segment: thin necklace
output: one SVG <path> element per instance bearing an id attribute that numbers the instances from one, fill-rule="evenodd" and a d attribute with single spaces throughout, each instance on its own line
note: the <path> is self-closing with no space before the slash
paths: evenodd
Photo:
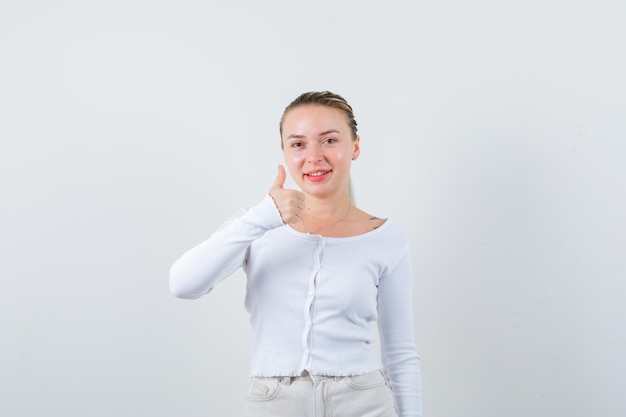
<path id="1" fill-rule="evenodd" d="M 318 227 L 315 234 L 320 234 L 321 231 L 329 228 L 341 222 L 345 221 L 348 217 L 350 213 L 352 204 L 349 204 L 348 209 L 345 216 L 341 219 L 340 219 L 329 225 L 321 227 Z M 314 234 L 309 231 L 303 216 L 302 218 L 302 222 L 305 229 L 308 234 Z"/>

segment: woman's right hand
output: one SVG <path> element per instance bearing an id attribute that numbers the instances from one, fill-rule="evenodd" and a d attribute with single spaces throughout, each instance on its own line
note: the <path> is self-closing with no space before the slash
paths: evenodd
<path id="1" fill-rule="evenodd" d="M 283 223 L 288 224 L 293 224 L 298 223 L 304 209 L 304 202 L 305 198 L 303 193 L 299 191 L 290 189 L 283 189 L 286 178 L 286 173 L 284 168 L 282 165 L 278 165 L 278 174 L 272 186 L 269 191 L 269 194 L 273 199 L 282 219 Z"/>

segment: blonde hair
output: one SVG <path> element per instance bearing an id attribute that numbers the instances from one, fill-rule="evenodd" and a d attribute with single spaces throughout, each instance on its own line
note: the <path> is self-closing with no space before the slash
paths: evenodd
<path id="1" fill-rule="evenodd" d="M 357 125 L 352 108 L 344 98 L 338 94 L 327 91 L 310 91 L 302 94 L 290 103 L 284 110 L 280 120 L 279 126 L 281 149 L 283 149 L 282 132 L 283 123 L 286 115 L 289 111 L 297 107 L 305 105 L 320 105 L 339 109 L 344 113 L 347 119 L 348 126 L 350 127 L 353 141 L 356 141 L 358 134 Z M 352 180 L 348 175 L 347 190 L 349 200 L 353 205 L 355 201 Z"/>
<path id="2" fill-rule="evenodd" d="M 354 140 L 356 140 L 357 134 L 357 123 L 354 116 L 352 108 L 344 98 L 338 94 L 327 91 L 316 92 L 316 91 L 303 93 L 299 96 L 288 105 L 285 109 L 280 120 L 279 129 L 281 137 L 281 149 L 282 147 L 282 128 L 285 117 L 288 112 L 294 108 L 304 105 L 318 105 L 336 108 L 344 112 Z"/>

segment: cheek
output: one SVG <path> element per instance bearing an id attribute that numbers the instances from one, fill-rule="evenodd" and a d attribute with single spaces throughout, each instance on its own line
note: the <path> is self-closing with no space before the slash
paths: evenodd
<path id="1" fill-rule="evenodd" d="M 284 161 L 288 168 L 291 173 L 298 172 L 300 166 L 302 165 L 303 159 L 302 157 L 296 154 L 292 153 L 284 153 Z"/>
<path id="2" fill-rule="evenodd" d="M 351 159 L 352 155 L 351 150 L 341 149 L 339 151 L 338 149 L 334 156 L 337 163 L 348 163 Z"/>

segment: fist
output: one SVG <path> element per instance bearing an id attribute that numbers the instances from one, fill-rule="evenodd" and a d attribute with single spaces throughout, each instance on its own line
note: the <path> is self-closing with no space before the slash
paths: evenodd
<path id="1" fill-rule="evenodd" d="M 285 183 L 286 175 L 285 169 L 282 165 L 278 165 L 278 174 L 272 186 L 269 191 L 269 195 L 273 198 L 275 204 L 281 216 L 283 223 L 288 224 L 293 224 L 298 223 L 304 209 L 304 194 L 299 191 L 283 188 Z"/>

